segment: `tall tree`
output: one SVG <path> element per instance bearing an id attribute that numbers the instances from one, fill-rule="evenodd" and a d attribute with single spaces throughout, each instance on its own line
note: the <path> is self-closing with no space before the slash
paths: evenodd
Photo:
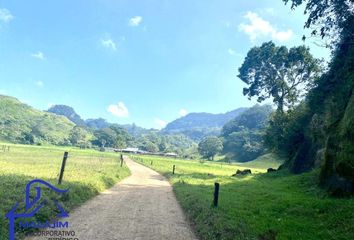
<path id="1" fill-rule="evenodd" d="M 277 47 L 272 41 L 263 43 L 261 47 L 253 47 L 248 53 L 242 65 L 239 69 L 239 78 L 249 86 L 243 89 L 243 94 L 251 98 L 257 95 L 257 101 L 261 102 L 271 97 L 276 105 L 279 112 L 283 112 L 285 107 L 292 108 L 305 94 L 313 85 L 315 79 L 319 77 L 321 70 L 319 60 L 313 57 L 308 48 L 304 46 L 294 47 L 289 49 L 284 46 Z"/>
<path id="2" fill-rule="evenodd" d="M 132 138 L 126 130 L 120 126 L 115 124 L 112 124 L 109 128 L 115 132 L 114 146 L 118 148 L 123 148 L 127 147 L 127 143 L 132 140 Z"/>
<path id="3" fill-rule="evenodd" d="M 198 150 L 201 155 L 205 158 L 207 158 L 213 160 L 214 160 L 214 156 L 222 150 L 223 146 L 222 142 L 219 138 L 215 137 L 208 137 L 204 139 L 198 144 Z"/>
<path id="4" fill-rule="evenodd" d="M 72 144 L 76 146 L 88 146 L 89 144 L 88 145 L 89 136 L 89 132 L 85 129 L 84 128 L 79 126 L 75 126 L 70 132 L 69 139 L 71 143 Z"/>
<path id="5" fill-rule="evenodd" d="M 105 128 L 97 130 L 93 133 L 96 139 L 92 141 L 94 145 L 97 145 L 103 148 L 106 147 L 114 147 L 116 143 L 116 133 L 110 128 Z"/>

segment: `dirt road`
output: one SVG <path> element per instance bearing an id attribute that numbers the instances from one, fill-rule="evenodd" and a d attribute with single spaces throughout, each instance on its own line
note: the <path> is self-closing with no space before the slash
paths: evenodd
<path id="1" fill-rule="evenodd" d="M 74 211 L 70 213 L 70 217 L 62 220 L 68 221 L 70 226 L 68 230 L 75 231 L 75 237 L 81 240 L 116 240 L 127 239 L 142 240 L 157 239 L 155 240 L 180 239 L 187 240 L 196 238 L 190 228 L 178 203 L 177 202 L 169 182 L 162 176 L 156 172 L 131 160 L 126 159 L 126 164 L 130 168 L 132 175 L 117 184 L 89 201 L 85 204 Z M 48 235 L 46 238 L 30 238 L 33 239 L 48 239 Z"/>

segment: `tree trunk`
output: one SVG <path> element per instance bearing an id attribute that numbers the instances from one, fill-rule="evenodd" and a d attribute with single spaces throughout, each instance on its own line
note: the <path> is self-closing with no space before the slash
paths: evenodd
<path id="1" fill-rule="evenodd" d="M 277 107 L 277 111 L 283 113 L 284 112 L 283 108 L 284 110 L 284 101 L 283 97 L 281 97 L 278 102 Z"/>

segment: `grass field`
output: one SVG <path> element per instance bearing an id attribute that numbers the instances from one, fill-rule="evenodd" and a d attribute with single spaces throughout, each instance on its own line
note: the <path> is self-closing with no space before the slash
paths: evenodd
<path id="1" fill-rule="evenodd" d="M 14 206 L 16 202 L 20 202 L 20 211 L 24 209 L 25 187 L 28 181 L 38 178 L 46 181 L 58 187 L 57 182 L 64 151 L 69 151 L 69 156 L 66 166 L 62 185 L 58 188 L 65 189 L 69 188 L 69 193 L 61 197 L 47 191 L 43 192 L 46 198 L 59 197 L 59 201 L 66 210 L 71 210 L 128 175 L 130 174 L 127 166 L 120 167 L 118 154 L 114 153 L 104 153 L 93 150 L 82 150 L 73 148 L 57 147 L 46 147 L 6 144 L 11 150 L 3 152 L 1 146 L 5 144 L 0 144 L 0 232 L 0 240 L 8 239 L 8 221 L 4 215 Z M 56 216 L 53 212 L 54 207 L 49 205 L 41 210 L 36 216 L 36 221 L 45 221 Z M 24 234 L 21 229 L 17 229 L 17 233 L 20 238 Z"/>
<path id="2" fill-rule="evenodd" d="M 275 167 L 280 164 L 269 154 L 260 159 L 248 163 L 231 165 L 218 163 L 191 161 L 148 156 L 130 156 L 135 160 L 158 171 L 169 178 L 174 188 L 176 196 L 200 239 L 261 239 L 265 240 L 278 239 L 302 239 L 306 240 L 331 239 L 354 239 L 354 199 L 337 199 L 329 197 L 325 192 L 317 187 L 318 171 L 299 175 L 291 175 L 285 171 L 263 174 L 268 167 Z M 220 191 L 219 204 L 217 208 L 212 207 L 213 192 L 215 182 L 220 182 Z M 250 176 L 238 177 L 230 177 L 236 169 L 251 168 L 254 173 Z M 175 175 L 172 175 L 172 165 L 176 165 Z"/>

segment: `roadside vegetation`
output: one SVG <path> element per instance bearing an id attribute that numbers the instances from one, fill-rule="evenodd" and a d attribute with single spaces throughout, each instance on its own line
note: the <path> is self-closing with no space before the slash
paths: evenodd
<path id="1" fill-rule="evenodd" d="M 0 146 L 6 145 L 10 147 L 9 152 L 7 147 L 5 151 L 0 149 L 0 215 L 3 216 L 18 202 L 20 203 L 18 212 L 24 212 L 25 188 L 26 184 L 31 180 L 36 179 L 42 179 L 61 189 L 69 189 L 69 193 L 60 196 L 46 190 L 45 189 L 43 198 L 47 199 L 56 198 L 67 212 L 73 209 L 130 174 L 129 170 L 126 166 L 120 167 L 119 155 L 115 153 L 104 153 L 93 150 L 82 150 L 75 148 L 47 146 L 48 147 L 0 143 Z M 49 205 L 43 208 L 36 214 L 34 219 L 27 219 L 42 222 L 55 218 L 58 211 L 49 200 Z M 68 151 L 69 153 L 62 183 L 61 186 L 57 184 L 64 151 Z M 0 219 L 0 240 L 8 239 L 8 220 L 4 217 Z M 19 236 L 23 236 L 24 232 L 19 228 L 15 230 Z"/>
<path id="2" fill-rule="evenodd" d="M 268 154 L 254 161 L 234 164 L 194 161 L 148 156 L 130 156 L 136 161 L 156 170 L 169 178 L 178 199 L 197 235 L 202 239 L 285 239 L 304 239 L 308 240 L 329 239 L 354 239 L 354 199 L 350 198 L 338 199 L 328 196 L 327 192 L 317 187 L 319 171 L 296 175 L 291 174 L 286 170 L 270 173 L 265 173 L 268 167 L 275 168 L 281 164 L 281 160 L 275 159 L 275 155 Z M 220 183 L 219 207 L 212 207 L 214 185 L 215 181 Z M 253 175 L 232 177 L 236 170 L 250 168 Z M 171 174 L 173 165 L 176 166 L 175 175 Z"/>

